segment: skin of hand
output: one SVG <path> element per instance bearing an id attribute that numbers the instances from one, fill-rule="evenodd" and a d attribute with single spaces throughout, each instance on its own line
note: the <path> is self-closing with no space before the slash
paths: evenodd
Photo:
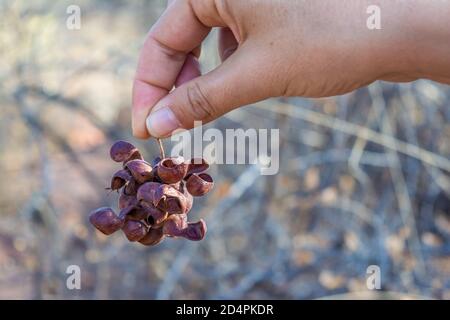
<path id="1" fill-rule="evenodd" d="M 172 0 L 163 14 L 149 32 L 141 52 L 133 86 L 132 119 L 133 133 L 137 138 L 166 137 L 181 129 L 191 129 L 195 121 L 209 122 L 238 107 L 271 97 L 286 96 L 321 97 L 343 94 L 378 80 L 384 80 L 400 82 L 426 78 L 450 84 L 450 1 L 408 0 L 378 0 L 377 4 L 381 10 L 381 30 L 368 29 L 366 22 L 369 16 L 367 9 L 374 1 L 365 0 Z M 201 75 L 198 59 L 202 42 L 214 26 L 220 28 L 218 48 L 222 63 L 211 72 Z"/>

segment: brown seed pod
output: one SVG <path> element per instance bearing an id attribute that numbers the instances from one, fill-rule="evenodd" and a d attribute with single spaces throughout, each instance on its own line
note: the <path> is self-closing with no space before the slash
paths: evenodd
<path id="1" fill-rule="evenodd" d="M 207 227 L 205 221 L 201 218 L 200 221 L 193 223 L 188 223 L 188 227 L 184 233 L 184 237 L 192 241 L 198 241 L 202 240 L 205 236 L 207 231 Z"/>
<path id="2" fill-rule="evenodd" d="M 209 168 L 209 164 L 202 158 L 194 158 L 187 161 L 187 163 L 188 167 L 186 177 L 194 173 L 200 173 L 205 171 Z"/>
<path id="3" fill-rule="evenodd" d="M 146 220 L 152 227 L 155 226 L 155 227 L 159 225 L 168 217 L 168 213 L 157 208 L 151 204 L 144 201 L 143 200 L 140 204 L 140 205 L 147 215 Z"/>
<path id="4" fill-rule="evenodd" d="M 173 237 L 177 237 L 184 236 L 185 230 L 188 226 L 187 220 L 187 216 L 184 214 L 179 214 L 175 215 L 170 215 L 164 222 L 163 228 L 163 233 L 168 236 Z"/>
<path id="5" fill-rule="evenodd" d="M 147 182 L 143 184 L 138 188 L 137 195 L 136 194 L 137 201 L 144 201 L 152 204 L 156 207 L 161 199 L 161 193 L 157 191 L 161 185 L 160 183 L 154 182 Z"/>
<path id="6" fill-rule="evenodd" d="M 125 193 L 125 189 L 121 191 L 118 201 L 118 206 L 121 210 L 128 207 L 137 205 L 138 202 L 135 195 L 129 195 Z"/>
<path id="7" fill-rule="evenodd" d="M 135 179 L 131 177 L 131 178 L 125 186 L 124 188 L 124 192 L 125 194 L 130 195 L 136 196 L 137 192 L 138 189 L 140 185 L 137 183 Z"/>
<path id="8" fill-rule="evenodd" d="M 117 171 L 113 176 L 111 180 L 111 190 L 117 190 L 123 187 L 127 182 L 131 180 L 132 177 L 131 176 L 127 170 L 122 169 L 122 170 Z"/>
<path id="9" fill-rule="evenodd" d="M 161 184 L 158 188 L 156 192 L 156 196 L 154 205 L 160 209 L 171 214 L 181 214 L 186 213 L 187 205 L 187 200 L 185 196 L 179 191 L 172 186 L 165 184 Z"/>
<path id="10" fill-rule="evenodd" d="M 186 183 L 186 187 L 189 193 L 193 195 L 194 196 L 202 196 L 209 192 L 212 188 L 214 184 L 212 177 L 208 174 L 204 173 L 199 173 L 201 174 L 193 174 L 187 179 Z"/>
<path id="11" fill-rule="evenodd" d="M 115 142 L 112 146 L 110 150 L 110 156 L 113 161 L 118 162 L 124 162 L 128 161 L 132 156 L 136 157 L 139 152 L 137 148 L 135 146 L 128 142 L 119 140 Z"/>
<path id="12" fill-rule="evenodd" d="M 137 221 L 145 220 L 147 219 L 149 214 L 147 210 L 146 210 L 142 207 L 138 205 L 134 206 L 135 205 L 132 205 L 121 210 L 120 215 L 119 213 L 119 218 L 124 221 L 132 220 Z"/>
<path id="13" fill-rule="evenodd" d="M 139 244 L 140 243 L 147 246 L 151 246 L 155 245 L 159 243 L 163 240 L 165 236 L 163 232 L 162 228 L 156 229 L 150 228 L 147 233 L 143 238 L 139 240 Z"/>
<path id="14" fill-rule="evenodd" d="M 184 157 L 174 157 L 162 159 L 158 165 L 157 172 L 158 176 L 164 183 L 171 184 L 176 183 L 182 180 L 185 176 L 187 172 L 188 165 L 184 161 Z"/>
<path id="15" fill-rule="evenodd" d="M 128 161 L 125 166 L 130 172 L 133 177 L 136 181 L 136 182 L 140 184 L 144 183 L 153 179 L 152 167 L 147 162 L 143 160 L 136 159 L 134 160 Z"/>
<path id="16" fill-rule="evenodd" d="M 131 220 L 127 220 L 129 221 L 126 221 L 122 228 L 122 230 L 126 236 L 128 240 L 132 242 L 141 240 L 147 233 L 147 227 L 142 223 L 138 221 Z"/>
<path id="17" fill-rule="evenodd" d="M 187 213 L 192 209 L 193 203 L 193 197 L 188 191 L 185 183 L 182 181 L 179 186 L 178 190 L 183 194 L 186 200 L 186 208 L 184 213 L 188 214 Z"/>
<path id="18" fill-rule="evenodd" d="M 95 210 L 90 214 L 89 219 L 90 223 L 100 231 L 106 235 L 110 235 L 119 229 L 123 226 L 123 222 L 115 213 L 111 208 L 106 207 L 102 207 Z"/>

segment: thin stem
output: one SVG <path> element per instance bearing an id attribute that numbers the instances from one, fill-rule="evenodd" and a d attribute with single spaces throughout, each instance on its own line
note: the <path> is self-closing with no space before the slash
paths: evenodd
<path id="1" fill-rule="evenodd" d="M 155 140 L 157 140 L 159 147 L 160 151 L 160 155 L 161 159 L 164 159 L 165 157 L 165 153 L 164 148 L 162 142 L 162 140 L 158 138 Z"/>

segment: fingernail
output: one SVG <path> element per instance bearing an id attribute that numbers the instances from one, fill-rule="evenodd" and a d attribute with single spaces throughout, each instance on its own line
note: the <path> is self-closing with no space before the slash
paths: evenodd
<path id="1" fill-rule="evenodd" d="M 170 134 L 181 127 L 180 123 L 176 118 L 174 114 L 169 107 L 164 107 L 151 113 L 150 114 L 147 119 L 146 122 L 147 129 L 151 136 L 156 137 L 164 137 Z"/>

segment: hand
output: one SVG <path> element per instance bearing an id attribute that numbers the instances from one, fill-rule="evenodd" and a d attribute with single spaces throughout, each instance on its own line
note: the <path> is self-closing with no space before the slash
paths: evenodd
<path id="1" fill-rule="evenodd" d="M 133 88 L 133 109 L 132 118 L 134 135 L 141 138 L 170 136 L 177 129 L 191 129 L 195 120 L 209 122 L 240 106 L 271 97 L 282 96 L 322 97 L 346 93 L 379 79 L 395 81 L 410 81 L 423 76 L 445 82 L 450 82 L 449 20 L 450 4 L 446 1 L 411 0 L 407 2 L 392 0 L 380 0 L 376 2 L 381 6 L 382 30 L 369 30 L 366 25 L 368 7 L 373 2 L 369 0 L 317 0 L 313 1 L 271 0 L 174 0 L 150 31 L 141 52 Z M 197 59 L 200 53 L 200 45 L 213 27 L 220 27 L 219 53 L 223 63 L 214 70 L 201 76 Z"/>

